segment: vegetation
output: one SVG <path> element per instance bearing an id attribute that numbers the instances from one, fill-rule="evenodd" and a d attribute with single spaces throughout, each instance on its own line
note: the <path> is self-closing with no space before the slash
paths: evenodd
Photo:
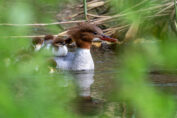
<path id="1" fill-rule="evenodd" d="M 175 6 L 174 1 L 166 0 L 162 1 L 156 0 L 151 1 L 147 0 L 111 0 L 109 1 L 101 1 L 105 4 L 96 6 L 89 12 L 90 7 L 88 4 L 88 9 L 81 7 L 83 11 L 88 10 L 88 18 L 98 24 L 103 28 L 105 33 L 117 38 L 118 38 L 121 43 L 117 44 L 118 49 L 121 49 L 121 58 L 123 61 L 118 70 L 116 66 L 115 69 L 121 73 L 115 75 L 118 79 L 115 80 L 117 85 L 115 90 L 109 94 L 108 102 L 116 101 L 116 103 L 122 102 L 133 109 L 133 114 L 122 116 L 123 117 L 150 118 L 177 118 L 177 105 L 175 96 L 170 93 L 166 94 L 155 87 L 151 86 L 150 75 L 149 73 L 155 69 L 162 70 L 161 73 L 172 73 L 176 75 L 177 63 L 177 43 L 174 6 Z M 64 118 L 83 117 L 74 112 L 71 104 L 76 97 L 76 92 L 72 77 L 64 72 L 49 74 L 49 66 L 46 62 L 50 53 L 45 50 L 38 52 L 32 52 L 29 48 L 32 41 L 26 38 L 10 37 L 8 36 L 18 36 L 41 35 L 48 33 L 56 34 L 65 30 L 65 27 L 61 25 L 45 25 L 46 27 L 35 25 L 23 26 L 23 24 L 40 23 L 48 23 L 55 22 L 54 19 L 56 13 L 51 13 L 52 11 L 59 12 L 56 6 L 60 6 L 59 10 L 68 3 L 73 4 L 83 4 L 83 1 L 49 0 L 16 0 L 16 2 L 9 0 L 0 0 L 1 4 L 0 9 L 0 71 L 1 75 L 0 90 L 0 118 Z M 94 117 L 116 117 L 121 116 L 117 113 L 112 115 L 110 111 L 105 108 L 105 111 L 104 111 Z M 3 23 L 14 24 L 22 25 L 21 26 L 7 25 L 3 25 Z M 106 9 L 110 9 L 104 13 L 100 13 L 100 11 Z M 95 13 L 97 16 L 91 17 L 89 13 Z M 82 12 L 80 20 L 84 20 L 83 14 Z M 74 17 L 70 19 L 72 20 L 79 19 Z M 109 115 L 105 112 L 110 112 Z M 106 16 L 104 17 L 97 17 L 99 16 Z"/>

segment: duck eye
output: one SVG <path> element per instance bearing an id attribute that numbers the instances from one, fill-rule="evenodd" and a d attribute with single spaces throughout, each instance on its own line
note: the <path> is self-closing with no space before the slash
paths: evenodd
<path id="1" fill-rule="evenodd" d="M 93 34 L 97 35 L 97 32 L 93 32 Z"/>

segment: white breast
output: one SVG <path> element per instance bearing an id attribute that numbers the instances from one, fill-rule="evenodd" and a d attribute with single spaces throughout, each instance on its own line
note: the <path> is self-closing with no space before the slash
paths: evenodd
<path id="1" fill-rule="evenodd" d="M 50 41 L 45 41 L 44 44 L 45 44 L 45 48 L 48 50 L 51 49 L 52 45 L 52 40 L 48 40 Z"/>
<path id="2" fill-rule="evenodd" d="M 93 70 L 94 68 L 94 64 L 90 51 L 90 49 L 86 49 L 78 48 L 76 51 L 72 64 L 71 70 Z"/>
<path id="3" fill-rule="evenodd" d="M 57 63 L 57 68 L 63 69 L 66 70 L 72 70 L 76 71 L 85 70 L 93 70 L 94 68 L 94 63 L 89 49 L 85 49 L 79 48 L 76 50 L 77 51 L 73 53 L 69 52 L 66 56 L 62 57 L 55 57 L 55 59 Z"/>
<path id="4" fill-rule="evenodd" d="M 65 45 L 63 46 L 58 47 L 58 49 L 53 48 L 53 50 L 52 51 L 55 56 L 66 56 L 68 52 L 68 50 L 66 46 Z"/>
<path id="5" fill-rule="evenodd" d="M 50 50 L 52 46 L 51 44 L 46 44 L 45 47 L 47 50 Z"/>
<path id="6" fill-rule="evenodd" d="M 55 60 L 57 64 L 57 68 L 65 70 L 71 70 L 72 61 L 75 55 L 76 54 L 72 52 L 68 52 L 66 56 L 61 56 L 55 57 Z"/>
<path id="7" fill-rule="evenodd" d="M 36 48 L 34 49 L 36 52 L 40 50 L 43 46 L 43 44 L 38 44 L 34 47 Z"/>

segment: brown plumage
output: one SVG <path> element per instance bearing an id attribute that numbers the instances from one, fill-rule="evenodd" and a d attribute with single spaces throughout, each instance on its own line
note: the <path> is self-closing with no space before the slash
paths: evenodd
<path id="1" fill-rule="evenodd" d="M 32 39 L 32 44 L 34 45 L 41 44 L 45 41 L 39 37 L 36 37 Z"/>
<path id="2" fill-rule="evenodd" d="M 53 41 L 52 45 L 55 47 L 58 47 L 60 45 L 65 45 L 66 44 L 65 40 L 59 37 L 56 37 Z"/>
<path id="3" fill-rule="evenodd" d="M 44 40 L 44 41 L 53 40 L 54 38 L 54 36 L 52 35 L 45 35 Z"/>
<path id="4" fill-rule="evenodd" d="M 70 28 L 68 32 L 67 32 L 70 38 L 71 37 L 76 43 L 77 47 L 81 48 L 85 48 L 90 49 L 92 41 L 94 38 L 98 37 L 103 34 L 102 30 L 100 28 L 93 24 L 85 23 L 79 23 L 81 24 L 77 24 L 79 25 L 72 28 Z"/>
<path id="5" fill-rule="evenodd" d="M 65 39 L 65 43 L 68 44 L 68 45 L 73 43 L 73 42 L 72 38 L 68 37 L 69 38 Z"/>

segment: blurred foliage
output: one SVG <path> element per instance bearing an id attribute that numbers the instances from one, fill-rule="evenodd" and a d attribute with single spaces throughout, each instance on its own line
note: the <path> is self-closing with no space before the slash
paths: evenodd
<path id="1" fill-rule="evenodd" d="M 119 95 L 125 100 L 129 101 L 130 105 L 134 106 L 137 111 L 137 114 L 144 118 L 158 118 L 156 117 L 165 118 L 174 118 L 177 110 L 177 104 L 173 95 L 165 95 L 164 93 L 160 92 L 150 85 L 148 73 L 149 71 L 153 70 L 154 67 L 158 67 L 162 69 L 171 69 L 173 70 L 177 68 L 177 63 L 175 59 L 176 55 L 177 57 L 177 52 L 174 50 L 177 50 L 176 43 L 176 41 L 161 42 L 157 42 L 153 41 L 154 42 L 147 42 L 144 44 L 135 44 L 134 46 L 130 48 L 131 52 L 130 54 L 130 51 L 126 51 L 124 56 L 123 57 L 124 61 L 122 65 L 121 82 L 122 83 L 121 88 Z M 167 47 L 169 48 L 164 48 Z"/>
<path id="2" fill-rule="evenodd" d="M 49 26 L 42 32 L 38 31 L 41 28 L 19 27 L 14 27 L 0 26 L 0 71 L 1 75 L 0 90 L 0 118 L 38 118 L 42 117 L 45 118 L 71 118 L 78 117 L 71 111 L 70 102 L 76 96 L 75 91 L 75 87 L 70 76 L 62 73 L 53 74 L 49 74 L 49 70 L 46 61 L 48 58 L 45 50 L 39 53 L 29 52 L 28 47 L 30 47 L 30 40 L 24 39 L 18 39 L 4 38 L 1 36 L 24 35 L 28 35 L 37 31 L 37 32 L 43 34 L 47 32 L 58 33 L 60 30 L 58 26 Z M 177 106 L 174 96 L 165 94 L 155 89 L 154 87 L 150 86 L 148 72 L 155 67 L 170 70 L 176 70 L 177 66 L 177 47 L 176 36 L 169 30 L 168 18 L 160 19 L 154 19 L 147 22 L 146 18 L 144 13 L 135 12 L 135 10 L 143 8 L 144 10 L 159 4 L 164 1 L 155 0 L 151 1 L 147 0 L 111 0 L 112 13 L 126 13 L 130 14 L 123 18 L 124 22 L 134 23 L 132 22 L 142 23 L 140 29 L 138 37 L 141 38 L 124 45 L 126 46 L 125 50 L 122 54 L 123 61 L 121 67 L 121 81 L 117 83 L 121 87 L 115 91 L 117 92 L 112 94 L 113 98 L 117 100 L 124 100 L 135 109 L 137 117 L 146 118 L 173 118 L 177 110 L 176 106 Z M 12 23 L 19 24 L 41 22 L 39 23 L 48 22 L 52 22 L 55 18 L 55 12 L 58 12 L 66 3 L 74 1 L 68 0 L 0 0 L 1 5 L 0 8 L 0 23 Z M 132 7 L 138 3 L 142 3 L 138 7 L 134 8 Z M 154 11 L 148 10 L 148 14 L 152 15 Z M 101 117 L 108 117 L 104 113 Z M 158 22 L 162 22 L 160 26 Z"/>
<path id="3" fill-rule="evenodd" d="M 28 49 L 31 45 L 30 40 L 26 39 L 18 39 L 4 38 L 1 36 L 18 35 L 23 35 L 28 34 L 32 30 L 28 27 L 6 27 L 4 26 L 0 28 L 0 55 L 0 71 L 1 75 L 0 92 L 0 118 L 37 118 L 41 117 L 46 118 L 55 118 L 60 117 L 67 118 L 76 117 L 73 115 L 69 106 L 70 102 L 75 96 L 75 86 L 73 85 L 72 78 L 68 74 L 67 76 L 63 73 L 50 74 L 47 62 L 48 58 L 45 50 L 39 53 L 32 52 Z M 36 20 L 37 16 L 36 12 L 37 6 L 33 5 L 33 1 L 36 5 L 52 3 L 54 5 L 59 0 L 55 1 L 44 0 L 40 1 L 32 0 L 18 0 L 14 1 L 6 0 L 1 0 L 0 12 L 1 16 L 0 21 L 2 23 L 13 23 L 18 24 L 31 23 Z M 43 18 L 50 19 L 54 19 L 49 16 L 43 16 Z"/>
<path id="4" fill-rule="evenodd" d="M 150 86 L 150 79 L 149 72 L 153 71 L 154 68 L 168 71 L 168 72 L 172 71 L 176 73 L 177 65 L 177 46 L 176 36 L 170 27 L 170 20 L 169 16 L 153 19 L 147 19 L 147 15 L 154 15 L 153 11 L 149 9 L 158 6 L 168 1 L 159 1 L 155 0 L 151 1 L 147 0 L 136 0 L 132 1 L 128 0 L 111 0 L 111 6 L 113 6 L 112 11 L 113 14 L 118 13 L 124 13 L 129 14 L 122 18 L 123 22 L 127 22 L 131 24 L 134 23 L 140 24 L 138 34 L 135 38 L 130 39 L 128 43 L 124 45 L 124 50 L 121 57 L 123 61 L 120 68 L 121 73 L 116 76 L 121 79 L 116 81 L 119 86 L 111 95 L 113 99 L 126 101 L 128 105 L 133 107 L 133 108 L 136 113 L 133 117 L 148 118 L 175 118 L 177 111 L 177 103 L 175 97 L 172 95 L 167 95 L 154 88 L 153 86 Z M 136 12 L 144 9 L 148 9 L 143 12 Z"/>
<path id="5" fill-rule="evenodd" d="M 147 15 L 154 15 L 152 14 L 156 11 L 151 10 L 151 8 L 156 7 L 159 5 L 160 5 L 166 1 L 160 1 L 154 0 L 148 1 L 150 0 L 136 0 L 132 1 L 128 0 L 111 0 L 110 4 L 112 7 L 112 11 L 110 12 L 115 13 L 121 13 L 126 14 L 124 13 L 128 14 L 122 19 L 128 22 L 144 22 L 142 21 L 147 20 Z"/>

